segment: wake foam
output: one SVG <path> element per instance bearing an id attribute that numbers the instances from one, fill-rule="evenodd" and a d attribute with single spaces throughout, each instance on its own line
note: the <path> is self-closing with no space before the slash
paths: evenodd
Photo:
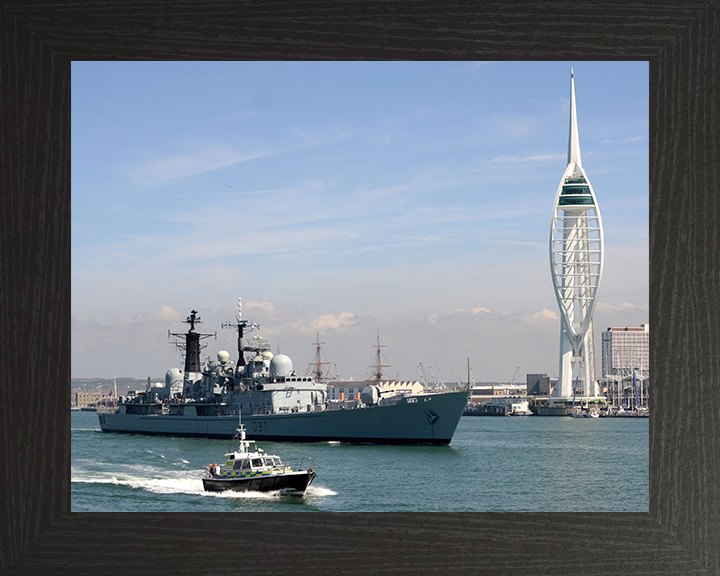
<path id="1" fill-rule="evenodd" d="M 282 491 L 258 492 L 249 491 L 245 492 L 226 491 L 218 492 L 205 492 L 202 481 L 202 471 L 198 471 L 193 477 L 151 478 L 141 476 L 113 474 L 105 476 L 99 475 L 93 476 L 85 474 L 81 474 L 76 471 L 71 475 L 71 482 L 75 483 L 98 484 L 108 484 L 142 490 L 159 494 L 189 494 L 206 497 L 240 499 L 263 499 L 268 500 L 277 499 L 283 496 Z M 317 485 L 310 485 L 306 491 L 306 497 L 316 498 L 337 495 L 336 491 Z"/>

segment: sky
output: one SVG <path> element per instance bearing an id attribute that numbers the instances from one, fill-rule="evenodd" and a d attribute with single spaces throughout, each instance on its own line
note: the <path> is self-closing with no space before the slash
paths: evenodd
<path id="1" fill-rule="evenodd" d="M 238 298 L 243 298 L 243 318 L 261 325 L 248 336 L 261 335 L 272 343 L 273 352 L 289 355 L 298 374 L 314 361 L 318 333 L 327 370 L 339 378 L 363 379 L 373 370 L 380 338 L 384 376 L 406 380 L 466 381 L 469 358 L 475 382 L 524 382 L 527 373 L 558 375 L 560 316 L 550 274 L 549 231 L 555 195 L 567 163 L 571 67 L 574 75 L 582 163 L 596 194 L 605 232 L 605 267 L 594 318 L 597 365 L 600 370 L 601 332 L 609 327 L 647 325 L 649 314 L 649 70 L 647 62 L 72 62 L 72 378 L 160 377 L 183 361 L 167 332 L 186 332 L 184 321 L 195 308 L 202 320 L 199 331 L 212 334 L 202 355 L 214 358 L 221 349 L 237 358 L 236 332 L 220 325 L 235 318 Z"/>

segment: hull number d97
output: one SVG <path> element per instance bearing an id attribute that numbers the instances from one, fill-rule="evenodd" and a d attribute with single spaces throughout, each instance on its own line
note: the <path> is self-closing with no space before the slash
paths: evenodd
<path id="1" fill-rule="evenodd" d="M 266 431 L 267 427 L 267 421 L 253 421 L 252 424 L 252 428 L 253 432 L 261 432 Z"/>

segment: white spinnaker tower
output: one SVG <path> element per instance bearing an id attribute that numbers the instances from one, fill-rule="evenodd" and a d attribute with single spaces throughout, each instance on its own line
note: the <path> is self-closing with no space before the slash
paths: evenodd
<path id="1" fill-rule="evenodd" d="M 562 400 L 572 399 L 575 378 L 579 378 L 584 383 L 583 394 L 586 398 L 597 396 L 595 368 L 593 325 L 592 321 L 604 265 L 604 239 L 600 213 L 592 186 L 581 164 L 575 98 L 574 75 L 571 69 L 571 97 L 568 163 L 557 191 L 553 208 L 550 230 L 550 260 L 552 280 L 561 314 L 560 361 L 558 381 L 552 396 Z"/>

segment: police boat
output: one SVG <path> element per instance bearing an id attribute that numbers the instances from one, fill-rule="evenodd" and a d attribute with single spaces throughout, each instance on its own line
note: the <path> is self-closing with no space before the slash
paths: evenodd
<path id="1" fill-rule="evenodd" d="M 293 469 L 290 464 L 274 454 L 267 454 L 261 449 L 250 445 L 256 442 L 247 440 L 244 425 L 240 423 L 238 430 L 239 446 L 237 451 L 225 454 L 225 464 L 210 463 L 207 467 L 206 475 L 202 480 L 205 491 L 216 492 L 229 490 L 241 492 L 263 492 L 278 491 L 282 494 L 302 497 L 316 475 L 313 461 L 309 459 L 307 467 L 303 468 L 302 460 L 297 469 Z"/>

